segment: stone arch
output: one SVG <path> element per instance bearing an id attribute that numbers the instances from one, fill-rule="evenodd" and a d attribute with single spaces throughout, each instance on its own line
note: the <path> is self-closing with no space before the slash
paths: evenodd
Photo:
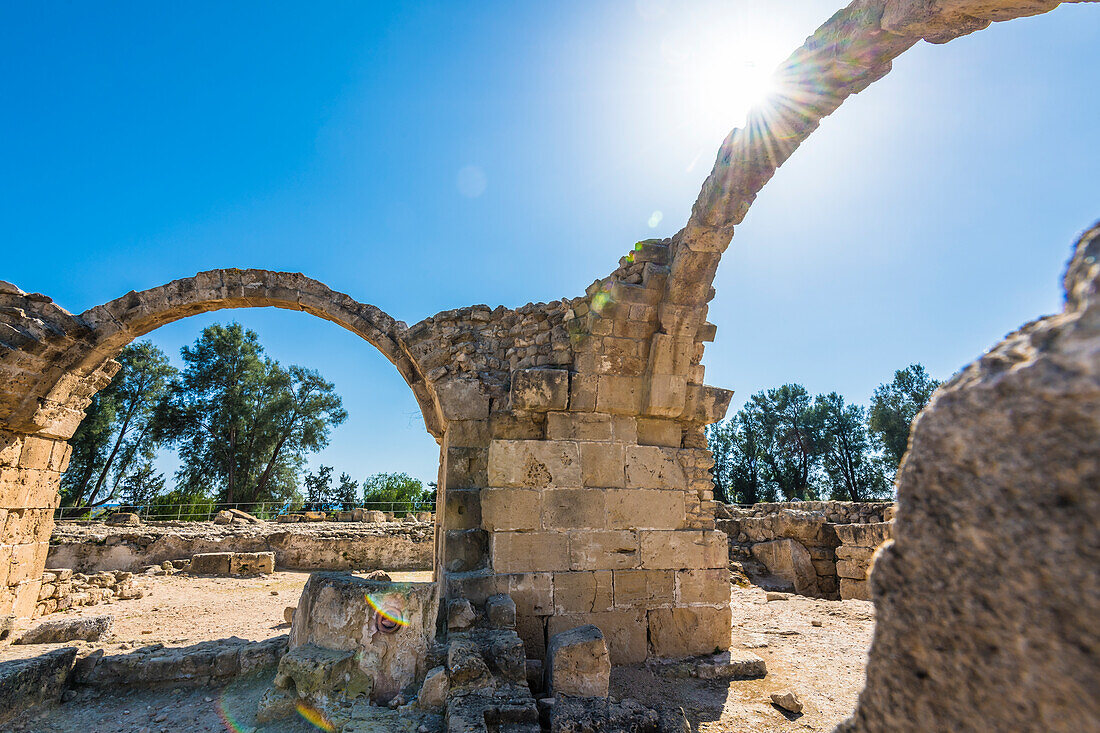
<path id="1" fill-rule="evenodd" d="M 8 421 L 25 420 L 38 433 L 58 438 L 68 438 L 76 426 L 70 418 L 108 381 L 117 368 L 112 362 L 124 346 L 162 325 L 199 313 L 236 308 L 271 307 L 302 311 L 333 322 L 371 343 L 394 365 L 415 395 L 428 431 L 439 441 L 445 429 L 442 411 L 421 370 L 404 345 L 406 326 L 373 305 L 361 303 L 301 274 L 256 270 L 221 269 L 208 271 L 139 292 L 134 291 L 73 317 L 81 327 L 75 338 L 56 334 L 51 346 L 60 352 L 52 356 L 31 396 L 38 398 L 38 416 L 14 414 Z M 61 413 L 51 420 L 50 411 Z"/>
<path id="2" fill-rule="evenodd" d="M 416 397 L 428 432 L 441 443 L 447 426 L 440 400 L 406 343 L 407 326 L 374 306 L 359 302 L 301 274 L 258 270 L 216 269 L 143 291 L 131 293 L 73 316 L 39 294 L 27 294 L 7 283 L 0 283 L 0 381 L 0 519 L 6 519 L 0 549 L 0 565 L 12 565 L 0 592 L 0 615 L 31 616 L 37 597 L 36 578 L 41 577 L 53 524 L 53 512 L 59 503 L 58 484 L 71 452 L 67 442 L 77 428 L 93 395 L 107 384 L 119 368 L 114 359 L 127 344 L 162 325 L 199 313 L 232 308 L 271 307 L 302 311 L 338 324 L 372 344 L 395 366 Z"/>

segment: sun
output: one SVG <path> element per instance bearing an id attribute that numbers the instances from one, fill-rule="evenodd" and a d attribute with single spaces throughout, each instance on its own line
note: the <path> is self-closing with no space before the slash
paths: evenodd
<path id="1" fill-rule="evenodd" d="M 750 109 L 776 91 L 775 72 L 793 48 L 789 34 L 776 25 L 757 21 L 762 19 L 734 16 L 723 18 L 719 16 L 704 33 L 698 33 L 698 24 L 690 35 L 673 28 L 662 38 L 660 46 L 661 58 L 672 79 L 670 104 L 683 132 L 705 145 L 713 145 L 721 141 L 733 128 L 743 126 Z"/>

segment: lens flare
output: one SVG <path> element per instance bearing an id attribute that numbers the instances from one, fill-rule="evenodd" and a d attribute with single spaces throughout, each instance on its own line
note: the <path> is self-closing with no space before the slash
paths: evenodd
<path id="1" fill-rule="evenodd" d="M 297 702 L 296 709 L 299 715 L 306 721 L 318 729 L 330 733 L 334 733 L 335 728 L 320 711 L 304 702 Z"/>
<path id="2" fill-rule="evenodd" d="M 226 731 L 230 733 L 244 733 L 244 731 L 252 729 L 244 726 L 234 718 L 227 708 L 224 694 L 219 698 L 216 711 L 224 726 Z"/>
<path id="3" fill-rule="evenodd" d="M 383 607 L 384 596 L 375 597 L 370 594 L 365 594 L 365 599 L 368 604 L 379 616 L 395 625 L 399 627 L 407 626 L 409 622 L 406 617 Z"/>

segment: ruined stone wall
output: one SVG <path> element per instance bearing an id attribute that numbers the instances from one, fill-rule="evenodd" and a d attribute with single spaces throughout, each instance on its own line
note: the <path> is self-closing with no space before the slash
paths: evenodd
<path id="1" fill-rule="evenodd" d="M 120 570 L 139 571 L 146 567 L 203 553 L 234 552 L 274 552 L 277 568 L 296 570 L 431 570 L 433 566 L 433 525 L 420 522 L 373 524 L 324 522 L 289 524 L 274 523 L 218 525 L 207 522 L 149 522 L 137 527 L 115 527 L 92 521 L 58 522 L 52 535 L 47 564 L 51 568 L 63 567 L 85 572 Z"/>
<path id="2" fill-rule="evenodd" d="M 125 600 L 142 597 L 143 592 L 133 586 L 133 573 L 124 571 L 100 572 L 90 575 L 75 573 L 69 568 L 48 570 L 42 574 L 38 600 L 32 617 L 37 617 L 60 611 L 65 611 L 75 607 L 93 606 L 105 601 L 114 599 Z"/>
<path id="3" fill-rule="evenodd" d="M 0 616 L 13 615 L 24 618 L 31 616 L 38 602 L 53 521 L 53 512 L 60 500 L 57 490 L 60 474 L 66 467 L 70 450 L 66 442 L 4 431 L 0 431 L 0 571 Z"/>
<path id="4" fill-rule="evenodd" d="M 765 565 L 767 571 L 792 584 L 797 593 L 828 598 L 868 598 L 865 582 L 873 549 L 889 538 L 889 526 L 897 506 L 891 502 L 805 501 L 792 502 L 758 503 L 749 507 L 718 504 L 716 526 L 728 535 L 731 567 L 739 566 L 751 576 L 757 574 L 749 570 L 754 560 Z M 886 527 L 878 541 L 865 547 L 861 544 L 878 536 L 862 527 Z"/>

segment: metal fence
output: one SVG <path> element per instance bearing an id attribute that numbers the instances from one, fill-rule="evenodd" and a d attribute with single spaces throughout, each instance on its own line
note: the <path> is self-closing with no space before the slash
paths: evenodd
<path id="1" fill-rule="evenodd" d="M 86 520 L 103 519 L 107 516 L 120 511 L 135 513 L 144 521 L 211 521 L 220 510 L 237 509 L 261 519 L 272 520 L 283 514 L 301 513 L 306 511 L 323 512 L 331 516 L 337 513 L 359 509 L 381 511 L 399 519 L 411 514 L 424 512 L 435 513 L 434 501 L 411 501 L 369 502 L 353 504 L 307 504 L 280 502 L 261 502 L 217 503 L 210 500 L 199 500 L 191 503 L 179 504 L 162 504 L 156 503 L 144 506 L 108 504 L 93 508 L 83 507 L 58 507 L 53 514 L 56 520 Z"/>

